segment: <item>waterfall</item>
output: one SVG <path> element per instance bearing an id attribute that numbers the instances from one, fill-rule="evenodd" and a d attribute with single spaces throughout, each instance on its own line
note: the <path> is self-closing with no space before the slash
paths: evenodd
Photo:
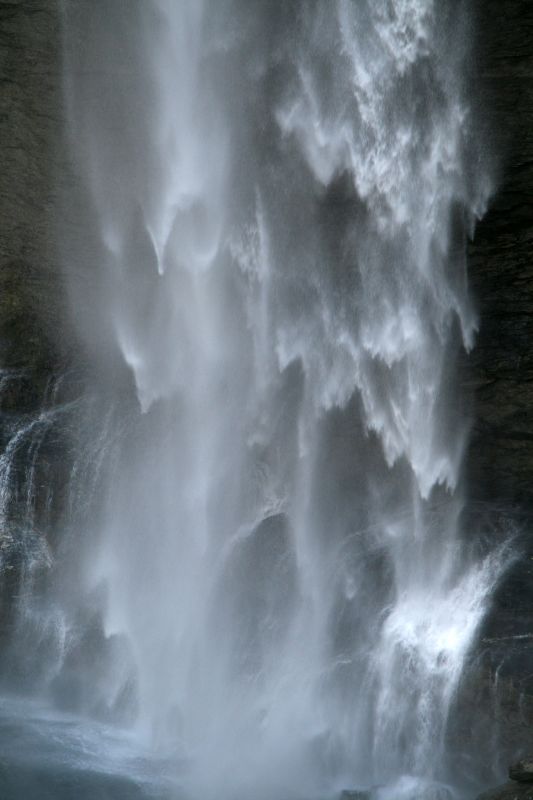
<path id="1" fill-rule="evenodd" d="M 187 797 L 322 798 L 345 787 L 381 786 L 382 796 L 428 797 L 446 783 L 446 724 L 461 672 L 501 567 L 501 553 L 476 554 L 462 526 L 462 462 L 469 429 L 455 366 L 460 350 L 472 348 L 477 322 L 467 291 L 465 240 L 485 208 L 490 188 L 477 154 L 465 67 L 469 44 L 469 11 L 462 2 L 427 0 L 109 0 L 65 5 L 65 93 L 72 161 L 77 172 L 82 219 L 65 250 L 65 268 L 73 317 L 94 369 L 98 412 L 87 416 L 78 473 L 91 458 L 99 481 L 78 480 L 63 585 L 53 594 L 65 631 L 53 683 L 56 697 L 72 696 L 84 712 L 120 718 L 174 764 Z"/>

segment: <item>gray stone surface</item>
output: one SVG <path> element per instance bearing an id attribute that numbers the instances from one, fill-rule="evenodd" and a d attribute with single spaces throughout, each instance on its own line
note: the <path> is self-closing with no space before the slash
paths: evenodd
<path id="1" fill-rule="evenodd" d="M 528 783 L 533 782 L 533 758 L 525 758 L 510 766 L 509 771 L 509 778 L 512 780 L 524 783 Z"/>
<path id="2" fill-rule="evenodd" d="M 533 784 L 522 784 L 512 781 L 488 790 L 479 795 L 477 800 L 533 800 Z"/>

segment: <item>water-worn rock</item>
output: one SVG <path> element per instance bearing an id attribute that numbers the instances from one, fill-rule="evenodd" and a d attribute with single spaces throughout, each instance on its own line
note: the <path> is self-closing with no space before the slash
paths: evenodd
<path id="1" fill-rule="evenodd" d="M 519 782 L 533 782 L 533 758 L 528 758 L 520 760 L 509 768 L 509 779 Z"/>
<path id="2" fill-rule="evenodd" d="M 511 781 L 486 791 L 478 796 L 476 800 L 533 800 L 533 784 L 521 783 Z"/>
<path id="3" fill-rule="evenodd" d="M 368 800 L 371 796 L 371 792 L 368 790 L 343 790 L 340 795 L 340 800 Z"/>

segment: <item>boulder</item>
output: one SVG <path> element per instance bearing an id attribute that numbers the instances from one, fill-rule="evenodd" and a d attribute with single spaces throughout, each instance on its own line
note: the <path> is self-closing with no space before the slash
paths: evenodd
<path id="1" fill-rule="evenodd" d="M 511 780 L 523 783 L 533 782 L 533 758 L 525 758 L 516 763 L 509 768 L 509 777 Z"/>

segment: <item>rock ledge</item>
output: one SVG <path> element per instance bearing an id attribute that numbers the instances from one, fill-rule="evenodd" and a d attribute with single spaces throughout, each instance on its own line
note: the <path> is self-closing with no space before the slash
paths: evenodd
<path id="1" fill-rule="evenodd" d="M 525 758 L 513 765 L 509 769 L 509 777 L 511 780 L 523 783 L 533 782 L 533 758 Z"/>

